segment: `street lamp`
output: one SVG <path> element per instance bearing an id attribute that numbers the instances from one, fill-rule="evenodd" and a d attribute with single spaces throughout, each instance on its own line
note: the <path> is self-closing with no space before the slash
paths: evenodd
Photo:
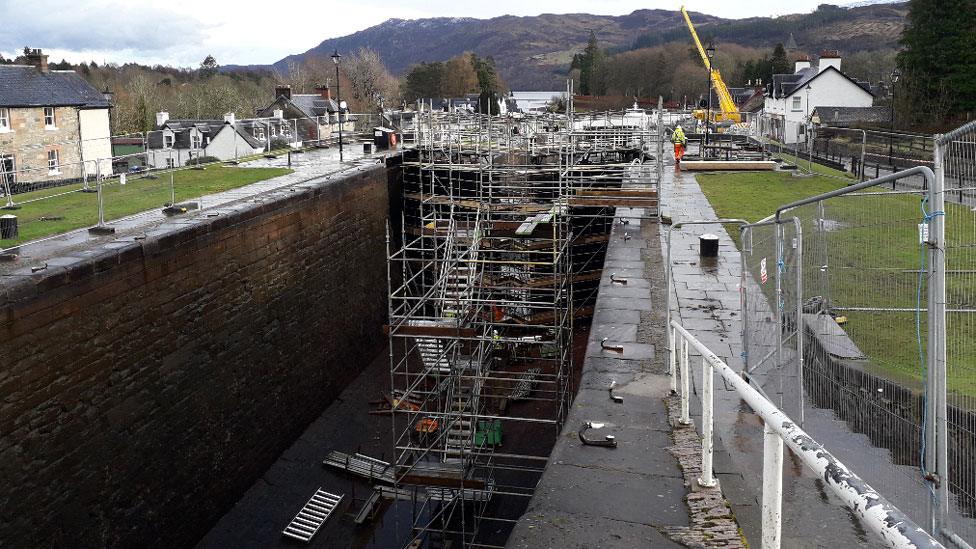
<path id="1" fill-rule="evenodd" d="M 335 65 L 336 77 L 336 93 L 337 113 L 339 132 L 339 144 L 340 164 L 343 160 L 343 148 L 342 125 L 342 104 L 340 100 L 339 64 L 341 59 L 341 56 L 336 49 L 331 57 Z"/>
<path id="2" fill-rule="evenodd" d="M 901 75 L 900 71 L 895 67 L 890 74 L 891 88 L 891 100 L 889 108 L 890 112 L 890 130 L 893 132 L 895 125 L 895 85 L 898 81 Z M 889 136 L 889 164 L 892 164 L 893 148 L 893 136 Z"/>
<path id="3" fill-rule="evenodd" d="M 891 129 L 894 130 L 895 112 L 895 84 L 899 81 L 901 74 L 897 67 L 892 70 L 890 77 L 891 81 L 891 85 L 892 99 L 891 97 L 890 121 Z"/>
<path id="4" fill-rule="evenodd" d="M 708 72 L 708 82 L 706 90 L 707 98 L 707 110 L 705 122 L 705 133 L 704 142 L 707 147 L 708 143 L 709 123 L 711 116 L 711 100 L 712 78 L 712 62 L 715 52 L 714 44 L 710 43 L 706 50 L 706 56 L 708 60 L 708 64 L 707 68 Z M 704 159 L 704 150 L 702 156 Z"/>

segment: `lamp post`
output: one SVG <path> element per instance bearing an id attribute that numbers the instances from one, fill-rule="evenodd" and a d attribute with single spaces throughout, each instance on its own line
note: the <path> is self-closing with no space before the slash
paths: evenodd
<path id="1" fill-rule="evenodd" d="M 339 146 L 340 164 L 343 160 L 343 148 L 342 125 L 342 110 L 340 98 L 339 66 L 341 56 L 336 49 L 331 57 L 335 65 L 336 77 L 336 90 L 337 115 L 339 131 Z"/>
<path id="2" fill-rule="evenodd" d="M 890 74 L 891 88 L 890 117 L 890 130 L 893 132 L 895 125 L 895 93 L 896 85 L 901 75 L 900 71 L 895 67 Z M 892 164 L 893 148 L 892 141 L 893 143 L 893 136 L 889 136 L 889 164 Z"/>
<path id="3" fill-rule="evenodd" d="M 707 68 L 708 72 L 708 82 L 706 90 L 707 98 L 707 110 L 705 122 L 705 129 L 704 144 L 708 146 L 709 123 L 711 116 L 711 101 L 712 79 L 712 62 L 715 52 L 714 44 L 710 43 L 706 50 L 706 56 L 708 60 L 708 64 Z M 704 159 L 704 150 L 702 156 Z"/>

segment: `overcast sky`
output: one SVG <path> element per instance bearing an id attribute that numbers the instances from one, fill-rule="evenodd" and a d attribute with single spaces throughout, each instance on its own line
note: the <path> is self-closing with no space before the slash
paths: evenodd
<path id="1" fill-rule="evenodd" d="M 667 0 L 537 0 L 530 2 L 514 0 L 496 0 L 492 2 L 430 2 L 415 0 L 292 0 L 283 2 L 238 0 L 0 0 L 0 51 L 8 58 L 27 45 L 43 48 L 56 61 L 137 62 L 178 66 L 197 66 L 209 54 L 213 54 L 220 64 L 262 64 L 274 62 L 289 54 L 304 52 L 328 38 L 347 35 L 393 18 L 408 19 L 439 16 L 488 18 L 506 14 L 519 15 L 537 15 L 541 13 L 590 13 L 621 15 L 640 9 L 678 9 L 681 3 Z M 688 4 L 688 9 L 729 18 L 776 15 L 811 11 L 825 0 L 797 0 L 787 3 L 777 0 L 753 0 L 749 2 L 722 0 L 698 0 Z"/>

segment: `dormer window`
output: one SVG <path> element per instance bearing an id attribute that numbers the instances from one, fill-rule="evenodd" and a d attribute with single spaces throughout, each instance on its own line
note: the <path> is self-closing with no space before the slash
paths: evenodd
<path id="1" fill-rule="evenodd" d="M 164 148 L 172 148 L 174 144 L 175 136 L 171 134 L 164 134 L 163 138 L 164 144 Z"/>
<path id="2" fill-rule="evenodd" d="M 199 133 L 194 133 L 191 137 L 191 148 L 196 149 L 201 148 L 202 141 Z"/>
<path id="3" fill-rule="evenodd" d="M 56 129 L 56 124 L 55 111 L 54 107 L 44 107 L 43 111 L 44 113 L 44 121 L 45 129 Z"/>

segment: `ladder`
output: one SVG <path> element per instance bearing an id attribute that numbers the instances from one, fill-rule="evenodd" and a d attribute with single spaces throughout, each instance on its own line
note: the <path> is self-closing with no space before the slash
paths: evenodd
<path id="1" fill-rule="evenodd" d="M 321 527 L 325 523 L 342 500 L 345 495 L 337 495 L 326 492 L 320 487 L 282 532 L 286 536 L 308 543 Z"/>

